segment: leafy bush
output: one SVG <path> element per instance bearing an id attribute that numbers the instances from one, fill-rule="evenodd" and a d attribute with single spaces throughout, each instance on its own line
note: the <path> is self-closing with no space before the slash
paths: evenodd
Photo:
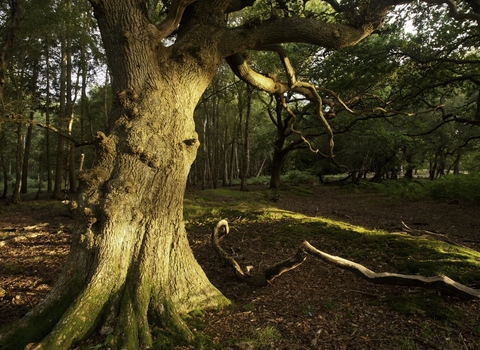
<path id="1" fill-rule="evenodd" d="M 474 175 L 451 175 L 445 176 L 437 180 L 427 183 L 426 187 L 430 197 L 436 200 L 445 201 L 458 200 L 472 202 L 480 202 L 480 175 L 476 174 Z"/>
<path id="2" fill-rule="evenodd" d="M 374 193 L 383 194 L 387 196 L 395 197 L 410 200 L 431 199 L 439 201 L 452 201 L 454 200 L 480 203 L 480 175 L 448 175 L 432 181 L 426 180 L 421 181 L 401 179 L 402 180 L 386 180 L 379 182 L 362 181 L 357 185 L 352 184 L 346 187 L 347 191 Z"/>
<path id="3" fill-rule="evenodd" d="M 312 185 L 316 183 L 317 183 L 318 178 L 310 173 L 305 171 L 294 170 L 287 172 L 285 175 L 281 176 L 281 179 L 282 183 L 292 185 L 294 186 L 304 184 Z"/>
<path id="4" fill-rule="evenodd" d="M 400 180 L 386 180 L 379 182 L 375 182 L 365 181 L 361 182 L 357 185 L 351 185 L 348 187 L 356 187 L 355 192 L 366 192 L 382 194 L 390 197 L 396 197 L 408 200 L 419 200 L 428 197 L 428 194 L 423 182 L 402 179 Z"/>

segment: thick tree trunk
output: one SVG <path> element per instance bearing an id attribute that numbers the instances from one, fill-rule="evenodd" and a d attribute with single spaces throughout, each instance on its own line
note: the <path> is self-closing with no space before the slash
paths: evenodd
<path id="1" fill-rule="evenodd" d="M 183 198 L 189 170 L 199 145 L 193 118 L 193 110 L 216 69 L 214 65 L 202 65 L 197 56 L 164 50 L 162 57 L 154 50 L 146 50 L 142 35 L 149 35 L 148 30 L 142 32 L 136 12 L 121 10 L 121 4 L 114 1 L 104 4 L 109 10 L 97 13 L 113 75 L 113 90 L 117 92 L 109 121 L 110 129 L 106 136 L 100 132 L 97 137 L 97 151 L 98 161 L 95 167 L 80 174 L 80 191 L 77 201 L 70 204 L 77 218 L 72 235 L 72 249 L 60 278 L 47 298 L 7 332 L 0 333 L 0 347 L 8 349 L 20 349 L 28 343 L 36 342 L 35 349 L 65 349 L 99 329 L 104 334 L 114 334 L 114 348 L 131 349 L 152 347 L 153 343 L 150 325 L 156 324 L 190 338 L 191 334 L 178 315 L 199 308 L 216 307 L 229 301 L 211 284 L 195 259 L 189 246 L 183 221 Z M 110 23 L 121 23 L 132 30 L 128 48 L 116 44 L 116 29 L 106 28 Z M 169 64 L 168 69 L 159 70 L 162 59 Z M 106 19 L 101 17 L 107 12 L 118 17 Z M 136 69 L 118 69 L 119 65 Z M 209 57 L 207 51 L 199 57 Z"/>
<path id="2" fill-rule="evenodd" d="M 198 93 L 190 91 L 184 77 L 177 77 L 176 89 L 168 90 L 157 88 L 147 92 L 133 104 L 138 112 L 133 118 L 123 114 L 115 124 L 109 136 L 99 134 L 97 146 L 100 161 L 95 168 L 80 175 L 82 191 L 77 202 L 72 203 L 78 220 L 74 232 L 71 252 L 61 277 L 48 297 L 25 318 L 17 324 L 17 330 L 6 344 L 8 348 L 20 348 L 31 342 L 41 341 L 42 348 L 66 349 L 90 333 L 91 329 L 100 328 L 106 334 L 114 334 L 118 347 L 130 349 L 152 346 L 152 340 L 149 325 L 151 321 L 182 330 L 188 337 L 188 332 L 177 314 L 187 312 L 195 308 L 212 307 L 228 303 L 218 290 L 212 286 L 194 258 L 188 243 L 183 222 L 183 197 L 188 173 L 198 146 L 192 115 Z M 119 100 L 133 97 L 134 92 L 120 91 Z M 18 337 L 18 331 L 32 336 Z"/>
<path id="3" fill-rule="evenodd" d="M 285 160 L 286 153 L 284 153 L 282 149 L 284 141 L 280 142 L 279 142 L 278 138 L 275 143 L 273 156 L 271 169 L 270 180 L 270 184 L 269 189 L 279 189 L 281 186 L 281 175 L 283 167 Z"/>

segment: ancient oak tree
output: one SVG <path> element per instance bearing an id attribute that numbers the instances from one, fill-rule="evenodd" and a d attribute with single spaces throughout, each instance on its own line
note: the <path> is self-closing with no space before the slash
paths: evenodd
<path id="1" fill-rule="evenodd" d="M 114 102 L 106 134 L 98 133 L 96 140 L 97 163 L 94 168 L 80 174 L 80 192 L 77 199 L 69 204 L 76 217 L 70 254 L 58 281 L 45 299 L 23 318 L 0 332 L 0 348 L 8 349 L 66 349 L 97 331 L 114 337 L 114 348 L 134 349 L 150 347 L 153 343 L 152 326 L 157 325 L 188 338 L 192 335 L 179 316 L 195 308 L 215 307 L 227 304 L 228 300 L 210 283 L 194 257 L 188 243 L 182 215 L 184 192 L 188 173 L 199 145 L 193 119 L 194 108 L 222 61 L 226 59 L 236 74 L 251 85 L 277 95 L 290 90 L 314 94 L 307 86 L 297 83 L 291 73 L 287 82 L 280 82 L 251 70 L 243 53 L 247 50 L 272 49 L 274 45 L 290 42 L 302 42 L 332 49 L 353 45 L 370 35 L 382 22 L 389 9 L 402 1 L 395 0 L 345 1 L 340 6 L 335 0 L 323 1 L 324 5 L 340 13 L 337 23 L 318 20 L 319 16 L 303 17 L 287 12 L 272 11 L 272 16 L 243 23 L 229 22 L 230 14 L 244 10 L 262 1 L 248 0 L 175 0 L 162 2 L 166 15 L 157 25 L 148 18 L 150 12 L 144 0 L 90 0 L 99 26 L 113 79 Z"/>

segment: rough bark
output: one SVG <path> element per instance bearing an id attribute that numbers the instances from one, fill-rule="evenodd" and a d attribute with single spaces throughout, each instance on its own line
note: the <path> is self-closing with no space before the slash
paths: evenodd
<path id="1" fill-rule="evenodd" d="M 158 27 L 149 22 L 144 0 L 90 0 L 99 26 L 112 75 L 113 104 L 106 133 L 98 133 L 96 139 L 97 162 L 93 168 L 79 175 L 79 195 L 70 205 L 76 217 L 76 223 L 72 235 L 72 248 L 61 276 L 47 297 L 26 316 L 12 326 L 0 331 L 0 348 L 5 349 L 20 349 L 31 342 L 30 349 L 67 349 L 97 330 L 106 335 L 114 335 L 113 348 L 130 349 L 153 347 L 151 325 L 156 324 L 180 334 L 187 339 L 192 335 L 178 315 L 193 309 L 225 305 L 229 302 L 209 281 L 195 259 L 189 246 L 183 221 L 183 197 L 189 171 L 199 144 L 193 121 L 194 108 L 214 75 L 222 59 L 266 42 L 302 41 L 335 48 L 351 45 L 369 35 L 375 27 L 375 23 L 363 23 L 357 27 L 319 22 L 308 19 L 272 19 L 260 25 L 228 28 L 225 14 L 233 8 L 248 6 L 248 0 L 234 5 L 230 0 L 174 0 L 171 8 L 176 10 Z M 179 24 L 174 44 L 166 48 L 160 41 Z"/>

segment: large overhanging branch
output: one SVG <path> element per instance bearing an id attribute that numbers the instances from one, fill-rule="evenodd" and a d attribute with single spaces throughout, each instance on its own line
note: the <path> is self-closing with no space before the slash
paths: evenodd
<path id="1" fill-rule="evenodd" d="M 253 276 L 250 273 L 251 268 L 243 269 L 233 256 L 230 256 L 219 244 L 221 239 L 229 233 L 228 221 L 224 220 L 220 220 L 214 228 L 212 233 L 211 240 L 214 249 L 224 263 L 230 266 L 234 270 L 236 275 L 240 280 L 249 284 L 260 286 L 264 286 L 283 273 L 291 270 L 297 267 L 305 261 L 308 255 L 319 259 L 327 263 L 352 272 L 356 275 L 372 283 L 377 284 L 412 286 L 441 290 L 448 294 L 467 299 L 480 298 L 480 290 L 474 289 L 459 283 L 445 276 L 437 276 L 427 277 L 416 275 L 409 275 L 385 272 L 381 273 L 377 273 L 369 269 L 362 265 L 340 257 L 331 255 L 319 250 L 306 241 L 301 244 L 294 256 L 277 264 L 272 267 L 265 270 L 263 274 Z"/>
<path id="2" fill-rule="evenodd" d="M 290 130 L 299 135 L 313 152 L 318 153 L 319 149 L 314 149 L 309 142 L 300 131 L 294 128 L 296 117 L 286 103 L 285 96 L 287 92 L 300 94 L 304 96 L 315 104 L 317 115 L 327 132 L 329 140 L 329 155 L 323 155 L 327 157 L 333 157 L 334 140 L 333 139 L 333 132 L 323 113 L 323 101 L 316 88 L 313 84 L 304 82 L 297 81 L 294 70 L 288 58 L 283 49 L 280 45 L 267 45 L 255 49 L 273 51 L 278 54 L 284 68 L 288 82 L 286 83 L 280 81 L 273 76 L 266 76 L 255 71 L 247 63 L 245 55 L 237 54 L 227 57 L 227 62 L 230 66 L 233 72 L 241 79 L 250 85 L 280 98 L 284 107 L 294 121 L 290 125 Z"/>

